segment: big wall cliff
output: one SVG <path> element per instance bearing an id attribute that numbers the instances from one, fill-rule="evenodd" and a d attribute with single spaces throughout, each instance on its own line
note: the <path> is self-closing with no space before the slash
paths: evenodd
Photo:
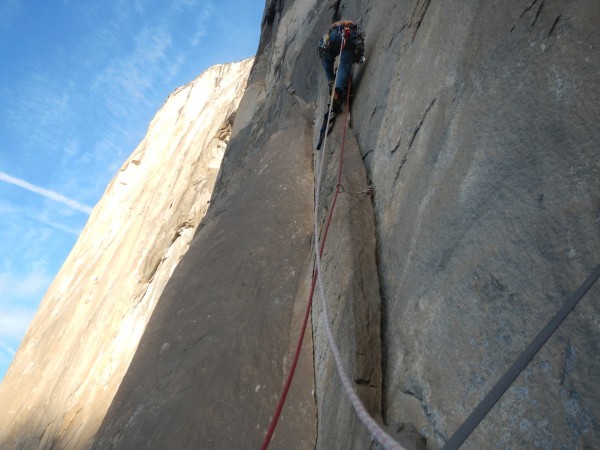
<path id="1" fill-rule="evenodd" d="M 0 388 L 0 449 L 88 448 L 130 364 L 147 323 L 162 292 L 175 267 L 189 246 L 195 230 L 205 213 L 231 130 L 233 118 L 245 87 L 252 59 L 240 63 L 213 67 L 192 82 L 174 92 L 153 119 L 145 137 L 111 182 L 64 265 L 49 289 Z"/>
<path id="2" fill-rule="evenodd" d="M 208 210 L 188 249 L 158 300 L 128 370 L 92 442 L 92 448 L 257 448 L 262 441 L 287 373 L 307 298 L 315 253 L 311 248 L 314 166 L 321 156 L 313 151 L 327 99 L 326 85 L 315 51 L 315 43 L 333 19 L 356 19 L 366 32 L 366 64 L 355 68 L 351 126 L 345 138 L 344 185 L 323 257 L 323 274 L 334 334 L 356 390 L 371 414 L 399 439 L 401 424 L 410 423 L 427 438 L 428 448 L 440 448 L 523 349 L 599 262 L 600 248 L 600 27 L 600 3 L 592 0 L 555 1 L 537 0 L 493 2 L 269 0 L 266 5 L 261 40 Z M 471 436 L 463 448 L 594 448 L 600 440 L 599 285 L 595 285 Z M 297 374 L 271 448 L 367 448 L 376 446 L 356 417 L 340 387 L 325 337 L 321 302 L 316 299 Z M 342 135 L 340 119 L 322 156 L 325 174 L 321 195 L 326 206 L 335 187 Z M 20 350 L 17 364 L 41 364 Z M 352 194 L 366 188 L 371 180 L 374 195 Z M 83 448 L 62 440 L 63 447 Z"/>

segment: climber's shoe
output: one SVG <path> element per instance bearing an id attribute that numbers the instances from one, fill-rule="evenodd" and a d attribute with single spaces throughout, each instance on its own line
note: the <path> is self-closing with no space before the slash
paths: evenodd
<path id="1" fill-rule="evenodd" d="M 336 89 L 336 93 L 335 93 L 332 105 L 332 111 L 336 114 L 340 113 L 342 108 L 343 100 L 343 96 L 341 91 Z"/>

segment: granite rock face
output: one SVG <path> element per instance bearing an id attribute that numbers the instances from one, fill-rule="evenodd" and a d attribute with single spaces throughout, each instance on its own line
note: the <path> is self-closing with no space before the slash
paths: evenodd
<path id="1" fill-rule="evenodd" d="M 370 58 L 360 74 L 354 107 L 355 130 L 374 187 L 380 281 L 383 301 L 384 416 L 389 423 L 411 421 L 427 436 L 429 447 L 439 449 L 542 327 L 600 262 L 600 163 L 598 148 L 600 101 L 600 28 L 600 3 L 588 1 L 462 2 L 460 7 L 442 2 L 389 3 L 387 8 L 348 7 L 347 15 L 361 18 L 368 35 Z M 600 419 L 600 367 L 598 357 L 600 287 L 596 284 L 470 438 L 463 448 L 593 448 L 600 440 L 598 423 Z"/>
<path id="2" fill-rule="evenodd" d="M 524 348 L 600 261 L 600 53 L 600 3 L 592 0 L 509 0 L 504 2 L 364 1 L 270 0 L 266 3 L 261 40 L 207 211 L 187 251 L 165 286 L 111 406 L 94 416 L 75 407 L 61 421 L 102 420 L 92 449 L 170 448 L 259 448 L 287 376 L 310 290 L 315 250 L 312 246 L 314 170 L 323 162 L 318 223 L 322 234 L 336 186 L 342 141 L 345 147 L 341 192 L 322 257 L 323 281 L 333 334 L 354 388 L 367 411 L 407 448 L 440 449 Z M 600 417 L 600 286 L 594 286 L 462 447 L 470 449 L 585 449 L 597 447 Z M 322 298 L 316 297 L 297 373 L 270 448 L 380 448 L 358 420 L 342 390 L 326 338 Z M 342 17 L 357 20 L 366 33 L 366 64 L 354 68 L 351 125 L 345 130 L 342 115 L 321 154 L 313 151 L 327 102 L 327 87 L 314 47 L 331 22 Z M 42 368 L 48 363 L 26 343 L 10 373 L 26 373 L 26 364 Z M 75 387 L 90 375 L 83 370 L 67 374 Z M 69 325 L 62 316 L 47 333 L 50 337 Z M 7 398 L 7 383 L 0 388 L 0 398 Z M 78 440 L 71 448 L 81 448 L 90 441 Z M 52 316 L 48 305 L 38 317 Z M 23 398 L 12 403 L 25 411 Z M 372 195 L 363 192 L 371 181 Z"/>
<path id="3" fill-rule="evenodd" d="M 314 49 L 320 35 L 332 20 L 346 16 L 358 20 L 367 34 L 367 64 L 356 69 L 352 127 L 346 135 L 352 190 L 362 191 L 370 178 L 374 185 L 373 212 L 366 197 L 343 196 L 322 258 L 334 333 L 357 392 L 374 417 L 385 420 L 391 434 L 400 429 L 421 431 L 431 448 L 441 447 L 513 360 L 595 266 L 599 246 L 598 201 L 599 172 L 597 155 L 598 75 L 598 5 L 592 2 L 505 2 L 500 6 L 469 2 L 458 7 L 437 2 L 319 2 L 306 0 L 293 2 L 268 1 L 260 46 L 243 107 L 246 119 L 230 145 L 206 223 L 238 231 L 247 219 L 248 190 L 292 165 L 295 176 L 306 166 L 307 141 L 296 136 L 311 134 L 315 143 L 326 100 L 325 82 Z M 565 448 L 594 446 L 598 416 L 597 350 L 598 291 L 595 287 L 469 440 L 465 448 Z M 269 346 L 274 352 L 266 360 L 226 347 L 217 359 L 227 367 L 253 365 L 252 378 L 219 379 L 226 385 L 245 386 L 233 402 L 237 436 L 218 434 L 219 422 L 199 405 L 187 407 L 203 431 L 195 430 L 197 438 L 218 447 L 259 445 L 288 367 L 294 333 L 282 334 L 278 324 L 268 325 L 251 314 L 255 307 L 271 318 L 269 303 L 250 291 L 237 303 L 241 317 L 249 316 L 245 337 L 255 347 Z M 274 447 L 318 448 L 364 448 L 373 445 L 342 393 L 325 338 L 320 302 L 316 300 L 313 315 L 314 382 L 317 419 L 306 413 L 308 403 L 288 401 L 286 413 L 275 434 Z M 159 346 L 171 333 L 159 327 L 119 402 L 115 404 L 97 447 L 103 449 L 112 438 L 126 448 L 158 424 L 163 415 L 144 401 L 145 392 L 154 392 L 161 379 L 145 381 L 142 374 Z M 288 256 L 269 263 L 265 255 L 256 260 L 301 293 L 309 283 L 286 277 Z M 215 398 L 206 384 L 217 390 L 218 369 L 207 378 L 199 378 L 198 398 L 225 406 L 228 398 Z M 322 199 L 326 206 L 336 183 L 336 158 L 327 156 Z M 254 245 L 273 256 L 282 251 L 281 242 L 251 234 Z M 189 273 L 176 281 L 170 300 L 186 311 L 184 296 Z M 302 299 L 299 295 L 281 319 L 287 328 L 296 322 Z M 297 430 L 287 429 L 293 409 L 300 412 L 294 427 L 306 418 L 305 441 L 298 441 Z M 308 215 L 307 192 L 279 184 L 299 194 L 294 209 Z M 312 378 L 298 375 L 293 386 L 304 394 L 312 388 Z M 279 197 L 275 189 L 272 209 L 289 208 L 292 197 Z M 240 421 L 244 411 L 254 411 L 255 429 Z M 262 399 L 248 398 L 253 385 L 265 386 Z M 329 142 L 334 149 L 342 142 L 340 123 Z M 222 223 L 224 213 L 236 216 L 236 225 Z M 264 290 L 269 278 L 255 273 L 255 278 Z M 127 423 L 130 441 L 116 435 Z M 140 405 L 148 412 L 129 421 Z M 245 188 L 243 205 L 232 199 Z M 176 426 L 173 437 L 187 434 L 183 427 Z M 233 266 L 236 277 L 250 269 Z M 202 228 L 197 242 L 209 239 Z M 304 265 L 301 277 L 312 274 Z"/>
<path id="4" fill-rule="evenodd" d="M 213 67 L 189 84 L 178 89 L 169 97 L 150 125 L 147 135 L 110 184 L 65 264 L 49 289 L 18 353 L 0 388 L 0 449 L 81 449 L 89 446 L 123 378 L 154 308 L 172 272 L 189 246 L 195 230 L 207 210 L 213 187 L 230 134 L 234 115 L 245 87 L 252 60 Z"/>

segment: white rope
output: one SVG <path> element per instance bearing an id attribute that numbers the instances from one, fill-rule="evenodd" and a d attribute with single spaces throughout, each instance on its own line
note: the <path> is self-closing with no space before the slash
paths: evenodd
<path id="1" fill-rule="evenodd" d="M 327 140 L 327 133 L 321 151 L 321 156 L 317 158 L 318 173 L 316 182 L 315 195 L 314 228 L 314 236 L 316 260 L 317 280 L 320 296 L 323 306 L 323 311 L 327 337 L 344 390 L 351 402 L 359 418 L 371 434 L 382 446 L 388 450 L 406 450 L 402 446 L 383 430 L 369 414 L 363 404 L 355 393 L 348 376 L 345 371 L 340 353 L 334 339 L 330 324 L 326 300 L 326 296 L 322 278 L 319 237 L 318 215 L 319 207 L 319 197 L 323 166 L 322 162 L 325 151 Z M 335 85 L 339 71 L 339 67 L 334 81 L 334 87 L 332 90 L 329 113 L 330 115 L 333 103 L 333 99 L 335 91 Z M 340 52 L 340 61 L 345 42 L 345 38 L 343 35 Z"/>

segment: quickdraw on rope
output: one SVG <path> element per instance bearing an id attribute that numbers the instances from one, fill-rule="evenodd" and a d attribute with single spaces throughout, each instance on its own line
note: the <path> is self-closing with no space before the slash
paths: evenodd
<path id="1" fill-rule="evenodd" d="M 372 183 L 370 180 L 367 188 L 361 191 L 354 192 L 352 191 L 346 191 L 344 187 L 341 183 L 338 183 L 338 184 L 340 188 L 340 192 L 343 193 L 349 194 L 356 195 L 362 194 L 373 195 L 373 188 Z"/>

